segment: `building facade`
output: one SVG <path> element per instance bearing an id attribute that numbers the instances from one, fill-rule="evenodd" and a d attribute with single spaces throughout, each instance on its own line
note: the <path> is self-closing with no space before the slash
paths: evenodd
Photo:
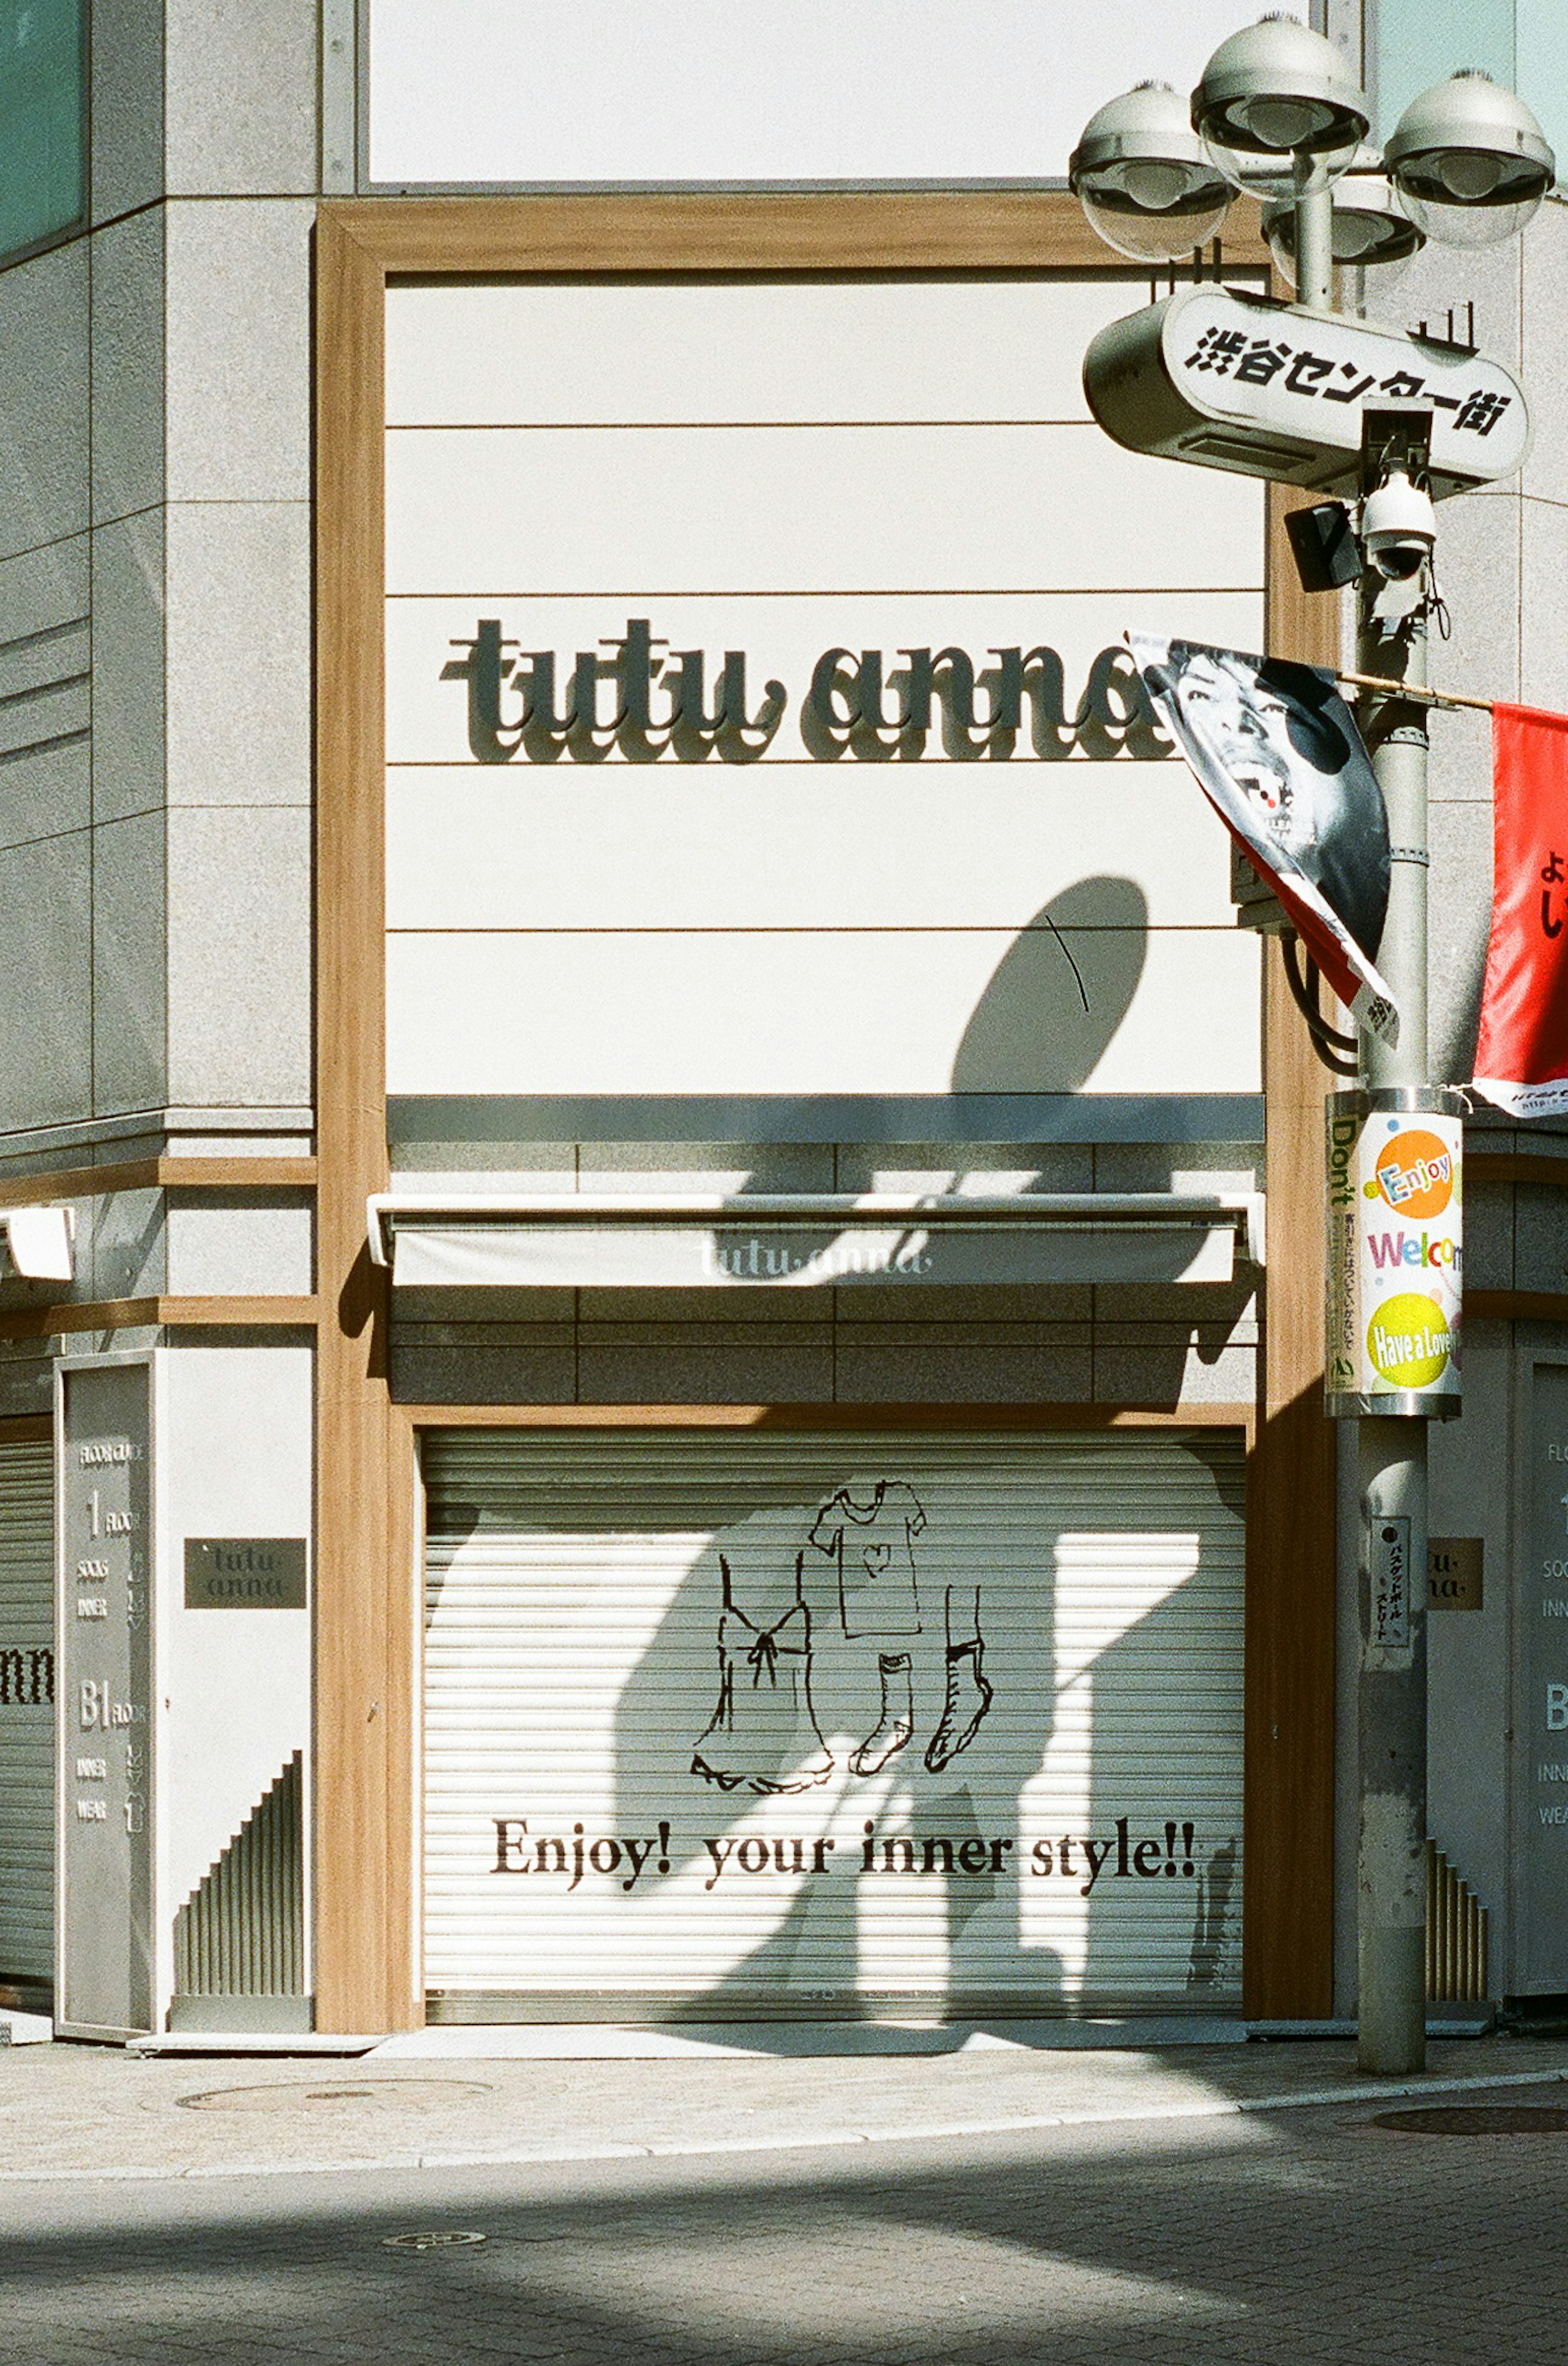
<path id="1" fill-rule="evenodd" d="M 1345 620 L 1296 587 L 1274 495 L 1112 447 L 1082 406 L 1082 347 L 1149 287 L 1092 239 L 1060 184 L 1071 138 L 1100 97 L 1155 70 L 1184 87 L 1247 9 L 1122 10 L 1112 44 L 997 0 L 947 74 L 877 6 L 825 73 L 816 0 L 781 8 L 778 52 L 717 45 L 700 0 L 652 55 L 633 11 L 604 0 L 589 107 L 563 10 L 463 0 L 441 37 L 402 0 L 226 8 L 29 9 L 28 180 L 6 205 L 0 941 L 11 1014 L 0 1064 L 0 1984 L 73 2032 L 409 2028 L 427 2019 L 965 2016 L 1172 2010 L 1318 2021 L 1354 2009 L 1354 1508 L 1321 1405 L 1322 1092 L 1273 945 L 1237 925 L 1224 836 L 1138 699 L 1120 638 L 1130 625 L 1336 663 Z M 1431 1619 L 1434 1992 L 1454 2003 L 1563 1991 L 1556 1581 L 1568 1422 L 1567 1149 L 1474 1113 L 1465 1415 L 1436 1440 L 1434 1527 L 1451 1539 Z M 1563 446 L 1551 396 L 1564 215 L 1551 199 L 1516 254 L 1427 256 L 1367 305 L 1404 322 L 1473 300 L 1479 339 L 1525 372 L 1538 439 L 1520 483 L 1443 507 L 1444 685 L 1563 707 L 1551 631 Z M 1490 883 L 1484 718 L 1433 721 L 1438 1074 L 1467 1076 Z M 1397 113 L 1403 17 L 1385 8 L 1363 65 Z M 1262 286 L 1269 253 L 1244 227 L 1226 240 L 1226 275 Z M 1533 16 L 1494 28 L 1532 105 Z"/>

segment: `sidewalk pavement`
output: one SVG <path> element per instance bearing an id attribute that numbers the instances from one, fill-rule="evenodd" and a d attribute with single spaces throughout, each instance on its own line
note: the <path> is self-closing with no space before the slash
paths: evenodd
<path id="1" fill-rule="evenodd" d="M 1005 2137 L 1058 2129 L 1198 2123 L 1407 2095 L 1439 2100 L 1484 2091 L 1554 2103 L 1568 2078 L 1568 2041 L 1509 2036 L 1431 2040 L 1426 2073 L 1398 2081 L 1359 2078 L 1353 2041 L 1246 2042 L 1238 2023 L 1103 2026 L 1002 2022 L 988 2028 L 711 2027 L 668 2039 L 646 2032 L 588 2029 L 544 2033 L 478 2029 L 436 2029 L 381 2044 L 353 2060 L 256 2053 L 138 2056 L 118 2047 L 45 2043 L 0 2054 L 0 2180 L 119 2180 L 375 2169 L 454 2169 L 514 2163 L 610 2162 Z"/>

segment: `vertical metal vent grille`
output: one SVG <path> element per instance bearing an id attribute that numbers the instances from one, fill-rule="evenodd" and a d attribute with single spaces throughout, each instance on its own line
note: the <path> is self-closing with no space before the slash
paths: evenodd
<path id="1" fill-rule="evenodd" d="M 1480 2001 L 1488 1996 L 1487 1915 L 1478 1899 L 1434 1842 L 1427 1842 L 1427 1989 L 1429 2000 Z"/>
<path id="2" fill-rule="evenodd" d="M 47 2006 L 53 1968 L 55 1746 L 53 1448 L 47 1440 L 0 1445 L 0 1982 L 8 2001 Z"/>
<path id="3" fill-rule="evenodd" d="M 303 1847 L 303 1753 L 296 1752 L 178 1913 L 175 1923 L 175 1989 L 181 1996 L 295 1996 L 304 1994 Z"/>

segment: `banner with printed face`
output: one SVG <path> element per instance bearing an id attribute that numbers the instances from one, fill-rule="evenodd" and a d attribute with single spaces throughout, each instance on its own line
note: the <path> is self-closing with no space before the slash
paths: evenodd
<path id="1" fill-rule="evenodd" d="M 1521 1118 L 1551 1116 L 1568 1110 L 1568 717 L 1498 704 L 1494 710 L 1494 817 L 1495 872 L 1492 918 L 1473 1086 L 1492 1102 Z"/>
<path id="2" fill-rule="evenodd" d="M 1380 1410 L 1440 1415 L 1459 1411 L 1462 1278 L 1462 1120 L 1427 1110 L 1369 1110 L 1361 1093 L 1331 1095 L 1327 1104 L 1327 1187 L 1326 1392 L 1328 1414 L 1347 1417 Z"/>
<path id="3" fill-rule="evenodd" d="M 1332 991 L 1366 1030 L 1389 1042 L 1397 1042 L 1399 1020 L 1394 997 L 1374 965 L 1389 894 L 1390 857 L 1386 810 L 1364 744 L 1330 674 L 1317 669 L 1130 632 L 1126 636 L 1152 701 L 1206 794 L 1254 869 L 1276 895 Z"/>

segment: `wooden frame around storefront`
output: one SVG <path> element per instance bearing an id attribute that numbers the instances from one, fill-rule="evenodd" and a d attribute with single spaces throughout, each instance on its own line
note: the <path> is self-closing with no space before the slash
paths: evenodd
<path id="1" fill-rule="evenodd" d="M 387 1184 L 384 994 L 383 388 L 385 287 L 393 276 L 1046 269 L 1105 272 L 1115 267 L 1065 193 L 958 192 L 349 200 L 321 206 L 316 237 L 319 1391 L 316 1579 L 315 1998 L 321 2031 L 391 2030 L 422 2022 L 417 1862 L 420 1425 L 742 1423 L 1242 1427 L 1249 1436 L 1245 2007 L 1259 2018 L 1323 2014 L 1330 2010 L 1333 1947 L 1334 1435 L 1321 1414 L 1319 1125 L 1323 1086 L 1270 948 L 1264 997 L 1270 1269 L 1257 1404 L 1126 1407 L 398 1407 L 390 1403 L 385 1276 L 369 1263 L 364 1201 Z M 1269 647 L 1275 653 L 1331 661 L 1332 602 L 1306 603 L 1296 592 L 1275 500 L 1268 541 Z M 1226 250 L 1233 265 L 1265 266 L 1266 250 L 1253 241 Z"/>

